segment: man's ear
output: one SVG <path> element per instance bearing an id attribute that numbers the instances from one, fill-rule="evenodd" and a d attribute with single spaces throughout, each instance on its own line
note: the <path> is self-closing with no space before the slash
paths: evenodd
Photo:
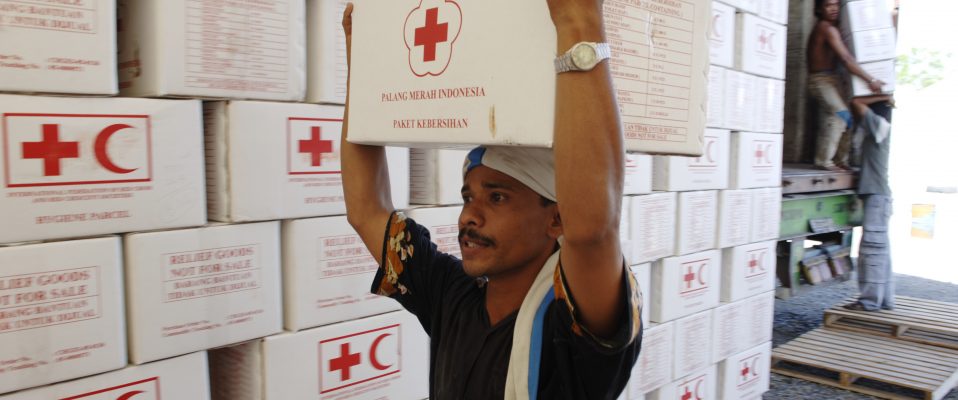
<path id="1" fill-rule="evenodd" d="M 550 209 L 551 217 L 548 229 L 548 233 L 550 237 L 554 239 L 558 239 L 563 233 L 562 223 L 561 218 L 557 204 L 552 204 L 548 206 Z"/>

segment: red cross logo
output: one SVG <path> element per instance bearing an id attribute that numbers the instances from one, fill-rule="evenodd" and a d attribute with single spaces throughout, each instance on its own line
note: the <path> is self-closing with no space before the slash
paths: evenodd
<path id="1" fill-rule="evenodd" d="M 681 400 L 688 400 L 692 399 L 693 394 L 692 393 L 689 389 L 687 385 L 684 389 L 686 389 L 685 390 L 681 398 Z"/>
<path id="2" fill-rule="evenodd" d="M 438 23 L 438 18 L 439 8 L 431 8 L 426 11 L 426 21 L 424 26 L 415 29 L 415 46 L 424 46 L 423 62 L 428 62 L 435 61 L 436 57 L 436 48 L 438 43 L 442 43 L 448 41 L 448 23 Z"/>
<path id="3" fill-rule="evenodd" d="M 748 264 L 750 270 L 754 271 L 759 265 L 759 261 L 756 256 L 753 253 L 750 260 Z"/>
<path id="4" fill-rule="evenodd" d="M 361 360 L 359 353 L 350 353 L 350 343 L 342 343 L 340 346 L 340 357 L 329 360 L 329 371 L 340 371 L 340 377 L 341 381 L 346 381 L 350 379 L 350 369 L 355 366 L 360 364 Z"/>
<path id="5" fill-rule="evenodd" d="M 748 365 L 746 363 L 741 371 L 741 375 L 743 379 L 747 379 L 750 369 Z"/>
<path id="6" fill-rule="evenodd" d="M 684 282 L 686 283 L 686 287 L 687 289 L 691 289 L 692 285 L 696 278 L 696 274 L 692 271 L 692 267 L 690 264 L 687 269 L 688 273 L 684 274 Z"/>
<path id="7" fill-rule="evenodd" d="M 44 176 L 61 176 L 60 160 L 64 158 L 79 158 L 79 142 L 61 142 L 59 139 L 59 125 L 53 124 L 42 124 L 42 133 L 43 139 L 39 142 L 24 142 L 22 145 L 22 157 L 25 159 L 43 159 L 44 165 Z"/>
<path id="8" fill-rule="evenodd" d="M 770 53 L 774 53 L 775 51 L 773 47 L 773 41 L 775 34 L 774 32 L 770 33 L 763 29 L 758 37 L 759 49 L 766 52 Z"/>
<path id="9" fill-rule="evenodd" d="M 311 137 L 307 140 L 299 140 L 299 153 L 309 153 L 311 156 L 311 166 L 321 166 L 322 162 L 321 158 L 322 154 L 333 152 L 333 142 L 330 140 L 321 140 L 321 127 L 311 127 Z"/>
<path id="10" fill-rule="evenodd" d="M 409 52 L 408 57 L 410 68 L 415 76 L 422 77 L 429 75 L 438 76 L 445 72 L 451 61 L 454 43 L 458 39 L 462 24 L 462 10 L 454 0 L 420 0 L 420 4 L 410 12 L 404 25 L 404 34 L 405 44 Z"/>

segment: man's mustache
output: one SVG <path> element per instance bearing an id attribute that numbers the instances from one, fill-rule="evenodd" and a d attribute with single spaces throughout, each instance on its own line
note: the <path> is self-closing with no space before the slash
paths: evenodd
<path id="1" fill-rule="evenodd" d="M 460 243 L 464 237 L 472 241 L 479 242 L 485 245 L 493 246 L 496 244 L 495 240 L 489 237 L 480 234 L 473 228 L 467 228 L 460 230 L 458 237 Z"/>

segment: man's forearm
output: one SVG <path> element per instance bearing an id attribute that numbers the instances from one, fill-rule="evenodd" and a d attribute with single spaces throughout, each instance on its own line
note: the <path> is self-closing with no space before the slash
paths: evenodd
<path id="1" fill-rule="evenodd" d="M 603 61 L 589 72 L 567 72 L 558 75 L 556 89 L 556 111 L 554 144 L 556 165 L 556 186 L 560 209 L 569 211 L 562 212 L 565 240 L 589 239 L 601 235 L 618 226 L 624 168 L 624 154 L 620 124 L 609 71 L 608 61 Z M 575 21 L 563 26 L 557 25 L 558 50 L 561 54 L 580 41 L 605 42 L 605 36 L 601 22 L 601 15 L 595 15 L 595 21 Z"/>

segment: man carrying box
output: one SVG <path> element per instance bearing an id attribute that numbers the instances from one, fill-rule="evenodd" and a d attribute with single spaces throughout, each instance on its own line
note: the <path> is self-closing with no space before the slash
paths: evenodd
<path id="1" fill-rule="evenodd" d="M 343 124 L 342 167 L 348 219 L 381 265 L 371 291 L 396 299 L 419 319 L 431 339 L 430 399 L 546 398 L 551 399 L 614 399 L 625 386 L 641 346 L 640 294 L 636 282 L 625 266 L 618 235 L 623 184 L 624 159 L 623 140 L 607 62 L 608 50 L 602 24 L 602 0 L 549 0 L 550 13 L 557 30 L 558 46 L 555 110 L 554 150 L 509 147 L 480 147 L 469 153 L 463 171 L 463 209 L 458 222 L 463 260 L 438 252 L 426 229 L 392 208 L 383 147 L 347 143 L 348 121 Z M 353 6 L 348 6 L 344 16 L 348 61 L 351 48 Z"/>
<path id="2" fill-rule="evenodd" d="M 890 146 L 890 122 L 875 112 L 869 107 L 882 107 L 882 114 L 889 115 L 892 102 L 891 96 L 871 96 L 853 99 L 852 107 L 858 126 L 863 132 L 864 138 L 862 146 L 862 164 L 858 187 L 858 193 L 864 202 L 863 235 L 860 247 L 858 278 L 859 278 L 859 300 L 844 307 L 848 309 L 864 311 L 890 310 L 894 308 L 894 288 L 888 231 L 888 222 L 892 212 L 892 202 L 891 191 L 888 184 L 888 165 Z"/>
<path id="3" fill-rule="evenodd" d="M 818 20 L 808 40 L 809 91 L 819 104 L 819 128 L 814 165 L 819 168 L 834 171 L 847 170 L 848 148 L 850 136 L 843 134 L 851 123 L 851 116 L 839 91 L 839 81 L 835 69 L 839 60 L 853 74 L 865 80 L 873 93 L 880 93 L 884 82 L 873 77 L 861 68 L 843 42 L 840 31 L 837 27 L 840 14 L 840 0 L 815 0 L 815 14 Z"/>

